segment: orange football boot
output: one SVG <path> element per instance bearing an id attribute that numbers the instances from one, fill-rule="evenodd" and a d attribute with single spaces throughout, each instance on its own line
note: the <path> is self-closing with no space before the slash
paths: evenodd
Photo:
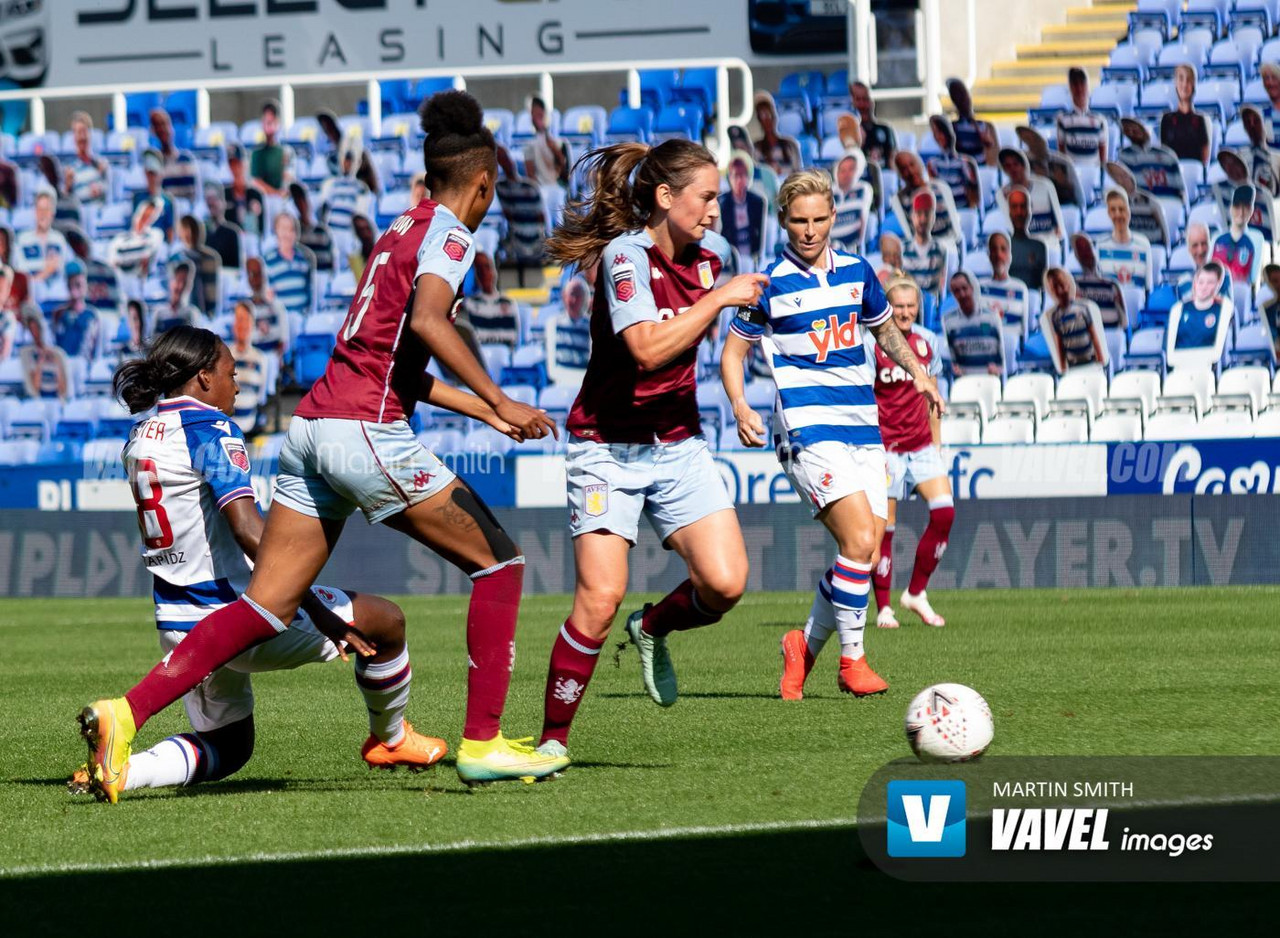
<path id="1" fill-rule="evenodd" d="M 888 684 L 870 668 L 865 656 L 857 659 L 841 656 L 838 677 L 838 687 L 841 692 L 854 694 L 859 697 L 883 693 L 888 690 Z"/>
<path id="2" fill-rule="evenodd" d="M 400 742 L 394 745 L 388 745 L 372 735 L 366 741 L 361 749 L 361 756 L 371 768 L 393 769 L 402 765 L 413 771 L 420 771 L 437 763 L 448 751 L 447 743 L 442 739 L 420 735 L 406 719 L 404 723 L 404 735 Z"/>
<path id="3" fill-rule="evenodd" d="M 802 700 L 804 684 L 813 666 L 815 660 L 808 648 L 803 630 L 795 629 L 786 633 L 781 640 L 781 651 L 784 661 L 784 669 L 780 684 L 780 695 L 783 700 Z"/>

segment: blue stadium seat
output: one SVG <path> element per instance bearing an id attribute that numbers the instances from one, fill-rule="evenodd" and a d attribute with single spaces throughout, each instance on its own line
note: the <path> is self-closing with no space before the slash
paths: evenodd
<path id="1" fill-rule="evenodd" d="M 822 103 L 824 107 L 850 107 L 850 102 L 848 90 L 849 80 L 848 70 L 842 68 L 834 71 L 827 76 L 825 92 L 822 97 Z"/>
<path id="2" fill-rule="evenodd" d="M 0 444 L 0 466 L 15 466 L 31 464 L 35 462 L 41 445 L 34 440 L 2 440 Z"/>
<path id="3" fill-rule="evenodd" d="M 93 439 L 96 435 L 100 403 L 100 399 L 91 397 L 70 401 L 65 405 L 54 431 L 54 437 L 58 439 L 83 442 Z"/>
<path id="4" fill-rule="evenodd" d="M 84 441 L 76 439 L 64 439 L 51 440 L 41 445 L 38 450 L 34 461 L 39 464 L 57 464 L 73 462 L 79 462 L 82 458 Z"/>
<path id="5" fill-rule="evenodd" d="M 484 113 L 485 126 L 492 132 L 497 140 L 505 146 L 510 146 L 515 123 L 515 118 L 513 112 L 507 109 L 499 108 L 485 108 Z"/>
<path id="6" fill-rule="evenodd" d="M 530 385 L 539 391 L 549 383 L 545 360 L 545 347 L 540 344 L 532 344 L 518 347 L 512 356 L 511 364 L 503 368 L 500 377 L 500 384 Z"/>
<path id="7" fill-rule="evenodd" d="M 126 127 L 148 127 L 150 110 L 162 106 L 162 95 L 157 92 L 137 92 L 125 94 L 126 110 Z M 108 117 L 108 128 L 114 130 L 122 129 L 114 127 L 114 111 Z"/>
<path id="8" fill-rule="evenodd" d="M 135 422 L 143 418 L 143 415 L 131 415 L 125 407 L 113 398 L 107 398 L 100 405 L 96 436 L 97 441 L 105 439 L 127 438 Z"/>
<path id="9" fill-rule="evenodd" d="M 309 387 L 323 375 L 336 342 L 336 335 L 327 333 L 304 332 L 297 337 L 292 350 L 294 373 L 297 384 L 302 387 Z"/>
<path id="10" fill-rule="evenodd" d="M 456 76 L 443 76 L 419 79 L 407 93 L 400 109 L 415 112 L 422 101 L 439 92 L 454 89 Z"/>
<path id="11" fill-rule="evenodd" d="M 641 105 L 649 107 L 655 114 L 665 105 L 673 100 L 673 91 L 680 83 L 680 73 L 678 69 L 641 69 L 639 74 Z M 623 89 L 620 99 L 620 104 L 627 104 L 626 89 Z"/>
<path id="12" fill-rule="evenodd" d="M 715 115 L 716 101 L 716 69 L 712 67 L 706 68 L 690 68 L 684 70 L 678 86 L 672 90 L 670 101 L 696 104 L 701 107 L 703 114 L 709 118 Z"/>
<path id="13" fill-rule="evenodd" d="M 652 136 L 653 112 L 647 108 L 617 107 L 610 114 L 606 138 L 608 143 L 631 142 L 649 142 Z"/>
<path id="14" fill-rule="evenodd" d="M 608 114 L 601 105 L 584 105 L 568 108 L 563 115 L 560 128 L 560 138 L 584 149 L 593 149 L 603 144 L 608 121 Z"/>
<path id="15" fill-rule="evenodd" d="M 1229 14 L 1230 30 L 1233 36 L 1250 29 L 1258 31 L 1262 36 L 1270 36 L 1274 32 L 1276 25 L 1280 20 L 1280 4 L 1275 0 L 1237 0 L 1236 8 Z"/>
<path id="16" fill-rule="evenodd" d="M 696 140 L 700 139 L 703 122 L 703 114 L 700 107 L 692 105 L 673 104 L 664 107 L 658 116 L 654 126 L 653 141 L 658 142 L 675 137 Z"/>

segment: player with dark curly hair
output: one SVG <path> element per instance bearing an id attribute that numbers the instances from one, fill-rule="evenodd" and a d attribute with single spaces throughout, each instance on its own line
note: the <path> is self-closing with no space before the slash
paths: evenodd
<path id="1" fill-rule="evenodd" d="M 551 775 L 568 763 L 503 738 L 499 726 L 510 680 L 524 565 L 522 553 L 476 494 L 418 442 L 408 422 L 419 399 L 479 419 L 517 440 L 538 439 L 556 430 L 546 413 L 507 398 L 467 348 L 450 321 L 458 292 L 475 256 L 473 237 L 492 202 L 497 174 L 495 143 L 474 97 L 452 90 L 429 98 L 421 108 L 427 186 L 433 194 L 394 219 L 378 241 L 358 286 L 327 369 L 297 408 L 280 455 L 277 489 L 252 577 L 245 595 L 202 620 L 175 650 L 122 698 L 96 701 L 80 714 L 93 785 L 114 802 L 136 729 L 242 651 L 286 631 L 304 595 L 332 553 L 347 517 L 358 507 L 370 523 L 381 521 L 440 554 L 468 574 L 473 583 L 467 620 L 468 688 L 466 721 L 457 760 L 458 775 L 468 784 Z M 425 370 L 431 355 L 476 393 L 470 394 L 434 380 Z M 375 649 L 353 626 L 341 638 L 364 656 Z"/>

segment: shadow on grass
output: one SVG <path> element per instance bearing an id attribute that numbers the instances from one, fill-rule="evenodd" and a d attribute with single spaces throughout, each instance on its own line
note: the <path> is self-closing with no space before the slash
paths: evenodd
<path id="1" fill-rule="evenodd" d="M 847 934 L 854 910 L 859 933 L 917 931 L 930 922 L 950 934 L 1012 934 L 1052 913 L 1055 934 L 1115 934 L 1141 932 L 1145 934 L 1254 934 L 1263 887 L 1236 885 L 1140 884 L 912 884 L 893 880 L 870 865 L 851 829 L 446 853 L 283 862 L 0 880 L 0 930 L 9 935 L 36 936 L 80 933 L 90 916 L 117 915 L 130 937 L 177 934 L 172 916 L 160 912 L 173 897 L 181 897 L 182 938 L 203 934 L 226 935 L 229 921 L 240 935 L 324 935 L 367 932 L 384 896 L 410 897 L 419 931 L 457 930 L 472 918 L 480 931 L 513 934 L 628 934 L 637 902 L 637 880 L 642 877 L 647 917 L 657 914 L 664 935 L 719 932 L 802 934 L 835 929 Z M 814 871 L 825 871 L 826 888 L 815 888 Z"/>

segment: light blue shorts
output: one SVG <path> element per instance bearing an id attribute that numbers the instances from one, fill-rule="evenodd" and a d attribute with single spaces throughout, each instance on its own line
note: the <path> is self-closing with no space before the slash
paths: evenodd
<path id="1" fill-rule="evenodd" d="M 405 420 L 384 424 L 337 418 L 304 418 L 293 416 L 279 458 L 279 472 L 274 499 L 303 514 L 324 519 L 344 519 L 359 507 L 370 524 L 379 522 L 435 495 L 453 481 L 456 475 L 420 443 Z"/>
<path id="2" fill-rule="evenodd" d="M 897 500 L 903 500 L 920 484 L 947 474 L 947 469 L 941 453 L 937 447 L 930 445 L 919 450 L 908 452 L 888 452 L 887 457 L 889 474 L 888 497 Z"/>
<path id="3" fill-rule="evenodd" d="M 671 443 L 639 444 L 608 444 L 571 437 L 567 447 L 566 470 L 571 537 L 599 530 L 619 535 L 636 544 L 640 515 L 645 515 L 663 544 L 675 532 L 715 512 L 734 507 L 704 437 L 698 436 Z"/>

